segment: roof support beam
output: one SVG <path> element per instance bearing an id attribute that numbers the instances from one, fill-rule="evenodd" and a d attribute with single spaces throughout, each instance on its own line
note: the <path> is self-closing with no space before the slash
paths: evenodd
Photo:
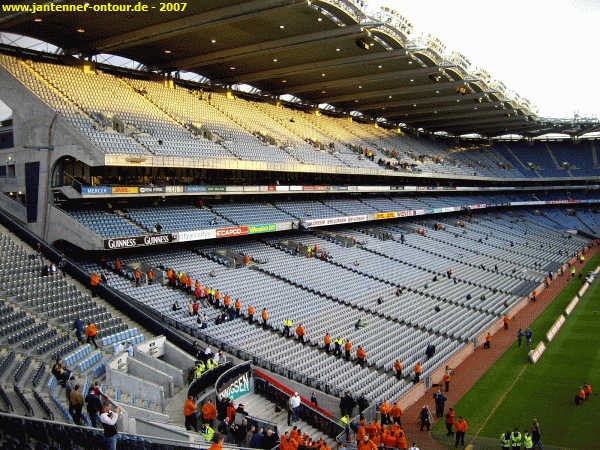
<path id="1" fill-rule="evenodd" d="M 395 50 L 388 52 L 370 53 L 362 55 L 323 61 L 317 61 L 306 64 L 285 67 L 252 73 L 248 73 L 226 78 L 223 80 L 232 84 L 243 82 L 250 83 L 256 81 L 295 75 L 299 75 L 317 70 L 327 70 L 336 69 L 359 64 L 381 62 L 398 59 L 410 59 L 404 50 Z"/>
<path id="2" fill-rule="evenodd" d="M 285 50 L 288 51 L 302 46 L 318 44 L 322 42 L 351 37 L 366 36 L 367 34 L 366 25 L 354 25 L 310 34 L 304 34 L 240 47 L 176 60 L 169 63 L 168 67 L 175 67 L 182 70 L 194 69 L 198 68 L 226 62 L 237 58 L 241 58 Z"/>
<path id="3" fill-rule="evenodd" d="M 414 126 L 415 124 L 419 126 L 426 127 L 431 123 L 437 127 L 448 126 L 454 123 L 458 123 L 474 121 L 480 118 L 493 117 L 501 118 L 506 116 L 507 112 L 503 110 L 494 110 L 490 111 L 473 111 L 466 113 L 451 116 L 431 117 L 418 120 L 408 121 L 407 122 Z M 436 125 L 438 123 L 441 125 Z"/>
<path id="4" fill-rule="evenodd" d="M 475 111 L 474 107 L 478 110 L 489 110 L 493 106 L 502 104 L 504 102 L 493 102 L 473 105 L 469 101 L 469 104 L 462 103 L 451 106 L 441 107 L 432 106 L 421 109 L 417 108 L 404 112 L 392 112 L 384 115 L 389 118 L 402 117 L 409 118 L 406 120 L 418 120 L 418 116 L 425 115 L 430 116 L 432 113 L 441 115 L 447 113 L 467 111 Z"/>
<path id="5" fill-rule="evenodd" d="M 332 97 L 323 96 L 320 100 L 331 104 L 335 103 L 348 102 L 358 99 L 382 97 L 392 95 L 396 95 L 413 94 L 435 92 L 435 90 L 449 89 L 449 88 L 453 89 L 458 87 L 465 86 L 466 82 L 462 81 L 457 82 L 441 83 L 433 83 L 425 85 L 409 86 L 396 89 L 391 89 L 376 91 L 367 91 L 359 93 Z"/>
<path id="6" fill-rule="evenodd" d="M 406 107 L 412 107 L 413 104 L 424 105 L 433 105 L 447 103 L 451 102 L 456 103 L 457 98 L 461 100 L 461 102 L 469 100 L 475 100 L 478 98 L 485 98 L 485 93 L 478 93 L 476 94 L 469 94 L 461 96 L 457 95 L 457 94 L 445 96 L 425 97 L 427 98 L 393 102 L 393 101 L 377 103 L 361 106 L 359 110 L 363 111 L 376 110 L 383 108 L 388 109 Z"/>
<path id="7" fill-rule="evenodd" d="M 370 82 L 379 82 L 393 80 L 408 80 L 414 77 L 431 75 L 439 73 L 439 69 L 434 67 L 400 71 L 389 72 L 380 74 L 368 74 L 363 76 L 332 80 L 309 84 L 292 86 L 288 86 L 280 92 L 275 91 L 275 94 L 291 93 L 295 94 L 307 92 L 316 91 L 323 89 L 329 89 L 351 85 Z"/>
<path id="8" fill-rule="evenodd" d="M 207 27 L 227 24 L 272 12 L 289 9 L 304 4 L 304 0 L 255 0 L 232 6 L 208 11 L 201 14 L 186 17 L 179 19 L 150 26 L 94 42 L 90 45 L 99 53 L 106 53 L 121 49 L 129 48 L 194 32 L 198 32 Z"/>

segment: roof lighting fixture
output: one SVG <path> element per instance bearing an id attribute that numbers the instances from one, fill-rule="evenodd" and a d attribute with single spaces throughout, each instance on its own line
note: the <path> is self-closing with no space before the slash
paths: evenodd
<path id="1" fill-rule="evenodd" d="M 287 81 L 288 80 L 284 79 L 280 81 L 283 83 L 287 83 Z"/>
<path id="2" fill-rule="evenodd" d="M 273 58 L 272 62 L 273 61 L 274 62 L 278 62 L 278 59 L 277 58 Z"/>
<path id="3" fill-rule="evenodd" d="M 354 103 L 358 103 L 359 102 L 357 98 L 356 100 L 355 98 Z"/>
<path id="4" fill-rule="evenodd" d="M 167 54 L 171 54 L 172 52 L 172 51 L 167 49 L 163 51 L 165 52 L 163 53 Z"/>
<path id="5" fill-rule="evenodd" d="M 216 43 L 216 39 L 211 39 L 211 43 L 214 44 Z"/>
<path id="6" fill-rule="evenodd" d="M 323 20 L 323 18 L 322 17 L 318 17 L 317 20 L 318 22 L 322 22 Z"/>
<path id="7" fill-rule="evenodd" d="M 409 65 L 412 65 L 413 62 L 410 60 L 408 62 Z"/>
<path id="8" fill-rule="evenodd" d="M 478 110 L 478 107 L 476 106 L 472 108 L 475 110 Z"/>
<path id="9" fill-rule="evenodd" d="M 383 66 L 382 65 L 378 65 L 378 68 L 381 69 L 382 69 Z"/>
<path id="10" fill-rule="evenodd" d="M 85 31 L 85 29 L 83 28 L 78 28 L 75 30 L 79 33 L 84 33 Z"/>
<path id="11" fill-rule="evenodd" d="M 328 92 L 326 90 L 322 90 L 321 93 L 321 94 L 325 94 Z"/>
<path id="12" fill-rule="evenodd" d="M 325 73 L 321 73 L 321 77 L 325 77 L 327 75 Z"/>
<path id="13" fill-rule="evenodd" d="M 434 114 L 438 114 L 438 111 L 436 110 L 434 110 Z"/>
<path id="14" fill-rule="evenodd" d="M 43 21 L 42 18 L 36 17 L 35 19 L 34 17 L 34 22 L 38 23 Z"/>
<path id="15" fill-rule="evenodd" d="M 390 95 L 389 94 L 388 99 L 392 99 L 392 95 Z"/>
<path id="16" fill-rule="evenodd" d="M 362 85 L 359 85 L 358 88 L 361 89 L 362 89 Z"/>
<path id="17" fill-rule="evenodd" d="M 440 91 L 438 90 L 435 91 L 436 94 L 440 94 Z"/>
<path id="18" fill-rule="evenodd" d="M 415 107 L 417 106 L 417 105 L 416 103 L 411 106 Z"/>
<path id="19" fill-rule="evenodd" d="M 336 52 L 340 52 L 341 50 L 341 48 L 336 48 L 336 50 L 335 48 Z"/>
<path id="20" fill-rule="evenodd" d="M 409 81 L 412 82 L 416 81 L 415 80 L 411 78 Z"/>
<path id="21" fill-rule="evenodd" d="M 279 28 L 281 29 L 285 29 L 285 25 L 280 25 Z"/>
<path id="22" fill-rule="evenodd" d="M 229 69 L 232 70 L 236 70 L 236 67 L 234 66 L 230 66 Z"/>

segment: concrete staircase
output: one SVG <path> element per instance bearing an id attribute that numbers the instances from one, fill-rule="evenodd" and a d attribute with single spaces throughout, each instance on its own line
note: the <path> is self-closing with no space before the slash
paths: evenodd
<path id="1" fill-rule="evenodd" d="M 277 424 L 280 435 L 296 426 L 300 430 L 316 440 L 322 437 L 326 440 L 327 444 L 330 448 L 335 448 L 335 440 L 328 437 L 307 423 L 300 419 L 288 427 L 287 420 L 287 410 L 283 409 L 279 412 L 275 411 L 275 404 L 271 402 L 267 399 L 257 394 L 251 393 L 245 395 L 239 399 L 239 402 L 244 404 L 246 411 L 252 416 Z"/>

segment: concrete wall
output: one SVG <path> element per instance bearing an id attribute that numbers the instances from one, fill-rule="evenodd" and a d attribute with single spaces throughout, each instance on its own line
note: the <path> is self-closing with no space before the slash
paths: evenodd
<path id="1" fill-rule="evenodd" d="M 127 365 L 127 373 L 137 377 L 145 381 L 154 383 L 162 387 L 166 396 L 171 398 L 173 394 L 173 377 L 140 361 L 133 358 L 128 358 Z"/>
<path id="2" fill-rule="evenodd" d="M 134 359 L 138 360 L 149 366 L 154 368 L 158 370 L 163 373 L 168 374 L 172 379 L 173 384 L 179 387 L 183 387 L 184 383 L 184 379 L 183 370 L 173 366 L 159 359 L 153 357 L 145 353 L 139 351 L 135 354 Z"/>
<path id="3" fill-rule="evenodd" d="M 139 435 L 149 436 L 187 442 L 192 442 L 197 441 L 192 436 L 184 431 L 184 429 L 179 429 L 175 427 L 161 424 L 154 423 L 141 419 L 136 419 L 135 424 L 135 433 Z"/>
<path id="4" fill-rule="evenodd" d="M 15 217 L 22 222 L 26 224 L 27 218 L 27 214 L 26 207 L 20 203 L 11 199 L 7 196 L 0 193 L 0 208 Z M 16 191 L 10 190 L 7 192 L 18 192 Z M 3 188 L 1 192 L 6 192 Z"/>
<path id="5" fill-rule="evenodd" d="M 103 250 L 103 238 L 98 234 L 86 227 L 71 216 L 65 213 L 59 209 L 53 206 L 49 206 L 48 221 L 49 224 L 47 238 L 49 242 L 53 243 L 59 240 L 64 240 L 78 246 L 83 249 L 90 250 Z"/>
<path id="6" fill-rule="evenodd" d="M 426 391 L 425 386 L 423 382 L 419 382 L 408 392 L 398 400 L 400 408 L 401 407 L 403 411 L 416 402 L 425 395 Z"/>
<path id="7" fill-rule="evenodd" d="M 144 420 L 162 423 L 167 423 L 170 419 L 169 415 L 152 410 L 131 405 L 126 403 L 118 402 L 111 398 L 112 403 L 118 406 L 123 410 L 126 411 L 127 415 L 130 419 L 142 419 Z"/>
<path id="8" fill-rule="evenodd" d="M 156 403 L 161 406 L 163 412 L 165 408 L 165 394 L 163 386 L 114 369 L 109 366 L 107 367 L 106 380 L 106 384 L 127 393 L 134 394 L 136 398 L 140 398 L 145 400 L 149 400 Z"/>
<path id="9" fill-rule="evenodd" d="M 195 362 L 195 358 L 190 355 L 171 343 L 165 339 L 164 348 L 164 354 L 162 360 L 173 366 L 177 367 L 181 369 L 186 373 L 193 366 Z"/>
<path id="10" fill-rule="evenodd" d="M 445 372 L 445 367 L 448 366 L 452 369 L 456 368 L 459 365 L 475 351 L 474 346 L 472 342 L 469 342 L 460 350 L 453 355 L 436 369 L 431 373 L 430 377 L 432 384 L 441 382 Z"/>

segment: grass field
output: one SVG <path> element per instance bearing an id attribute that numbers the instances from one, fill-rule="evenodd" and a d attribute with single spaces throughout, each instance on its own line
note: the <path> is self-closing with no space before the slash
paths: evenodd
<path id="1" fill-rule="evenodd" d="M 539 362 L 534 365 L 527 362 L 528 347 L 524 344 L 519 348 L 515 342 L 454 407 L 456 414 L 465 416 L 469 423 L 469 433 L 477 433 L 505 392 L 510 389 L 480 432 L 480 437 L 489 437 L 498 449 L 499 436 L 503 432 L 518 427 L 522 430 L 531 426 L 532 418 L 537 417 L 541 426 L 543 443 L 554 447 L 585 449 L 600 449 L 600 396 L 597 392 L 600 388 L 600 278 L 592 285 L 547 349 Z M 567 286 L 536 320 L 531 327 L 535 346 L 580 288 L 581 282 L 576 279 Z M 573 399 L 577 390 L 586 381 L 597 391 L 583 405 L 575 406 Z M 600 264 L 600 252 L 585 265 L 584 273 Z M 434 431 L 444 431 L 444 424 L 442 420 L 435 425 Z M 511 388 L 520 372 L 520 377 Z"/>

